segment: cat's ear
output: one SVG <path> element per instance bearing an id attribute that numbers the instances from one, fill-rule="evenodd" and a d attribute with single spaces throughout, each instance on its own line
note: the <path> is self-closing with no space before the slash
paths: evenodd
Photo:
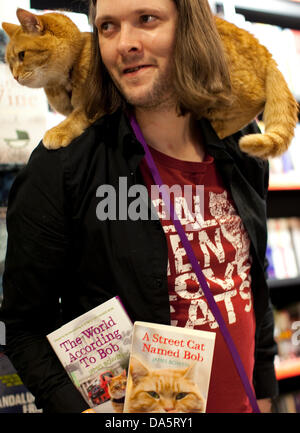
<path id="1" fill-rule="evenodd" d="M 11 37 L 20 26 L 15 24 L 3 22 L 2 25 L 3 30 L 4 30 L 9 37 Z"/>
<path id="2" fill-rule="evenodd" d="M 28 33 L 37 33 L 37 34 L 42 32 L 44 28 L 43 24 L 41 20 L 38 16 L 33 14 L 30 12 L 20 8 L 18 8 L 16 13 L 23 30 Z"/>
<path id="3" fill-rule="evenodd" d="M 196 379 L 197 368 L 197 364 L 196 362 L 192 364 L 185 370 L 184 375 L 184 377 L 193 381 L 197 380 Z"/>
<path id="4" fill-rule="evenodd" d="M 133 382 L 135 385 L 143 378 L 149 374 L 149 371 L 147 367 L 135 357 L 131 357 L 130 364 L 130 371 Z"/>

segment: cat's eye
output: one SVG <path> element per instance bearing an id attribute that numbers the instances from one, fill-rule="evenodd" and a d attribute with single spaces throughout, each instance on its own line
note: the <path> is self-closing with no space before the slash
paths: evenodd
<path id="1" fill-rule="evenodd" d="M 26 51 L 22 51 L 18 53 L 18 57 L 20 61 L 23 61 L 24 60 L 25 52 Z"/>
<path id="2" fill-rule="evenodd" d="M 184 398 L 184 396 L 185 398 L 187 394 L 188 396 L 188 393 L 182 392 L 180 394 L 179 392 L 176 396 L 176 400 L 180 400 Z"/>
<path id="3" fill-rule="evenodd" d="M 148 394 L 152 397 L 156 399 L 159 399 L 159 394 L 154 391 L 148 391 Z"/>

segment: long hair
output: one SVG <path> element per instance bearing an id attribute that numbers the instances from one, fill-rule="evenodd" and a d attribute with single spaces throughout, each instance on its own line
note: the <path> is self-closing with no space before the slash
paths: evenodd
<path id="1" fill-rule="evenodd" d="M 216 107 L 221 108 L 230 106 L 232 100 L 230 74 L 221 40 L 215 24 L 215 20 L 207 0 L 173 0 L 178 10 L 178 23 L 175 38 L 173 84 L 177 101 L 177 113 L 183 115 L 188 112 L 192 113 L 198 118 L 204 116 L 212 109 Z M 87 82 L 86 97 L 84 104 L 87 116 L 92 119 L 108 113 L 112 113 L 125 104 L 124 98 L 116 87 L 103 63 L 99 49 L 98 36 L 98 31 L 94 24 L 97 0 L 90 0 L 89 18 L 93 26 L 92 57 L 93 61 L 90 68 L 89 78 Z"/>

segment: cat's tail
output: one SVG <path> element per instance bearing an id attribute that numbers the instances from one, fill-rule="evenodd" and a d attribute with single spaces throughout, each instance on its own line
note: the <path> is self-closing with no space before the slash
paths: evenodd
<path id="1" fill-rule="evenodd" d="M 274 60 L 270 59 L 266 76 L 266 101 L 263 115 L 263 119 L 265 126 L 265 130 L 263 134 L 253 134 L 247 135 L 241 138 L 239 144 L 242 150 L 252 155 L 264 158 L 279 156 L 287 150 L 291 142 L 294 135 L 295 129 L 298 119 L 298 104 L 290 91 L 282 74 L 279 70 Z"/>

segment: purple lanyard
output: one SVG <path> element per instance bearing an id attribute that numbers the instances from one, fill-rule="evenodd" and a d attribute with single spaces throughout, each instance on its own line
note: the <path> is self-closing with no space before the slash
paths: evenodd
<path id="1" fill-rule="evenodd" d="M 250 384 L 242 362 L 237 350 L 218 307 L 210 290 L 207 284 L 206 279 L 200 267 L 191 245 L 187 238 L 186 234 L 178 218 L 175 213 L 174 207 L 171 201 L 170 201 L 167 189 L 164 188 L 163 183 L 146 142 L 135 118 L 132 114 L 130 117 L 130 122 L 137 139 L 142 145 L 145 151 L 145 158 L 156 185 L 160 186 L 160 189 L 165 206 L 171 205 L 168 210 L 174 225 L 180 237 L 189 259 L 192 266 L 207 300 L 210 308 L 219 326 L 224 339 L 231 353 L 234 362 L 248 397 L 254 413 L 259 413 L 260 411 L 252 388 Z"/>

